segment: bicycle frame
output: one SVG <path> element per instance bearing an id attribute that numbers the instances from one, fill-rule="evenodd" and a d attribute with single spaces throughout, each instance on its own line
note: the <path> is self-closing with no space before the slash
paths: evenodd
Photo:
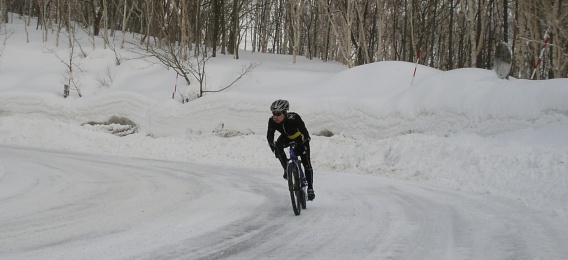
<path id="1" fill-rule="evenodd" d="M 290 144 L 289 151 L 290 159 L 289 157 L 289 162 L 290 162 L 295 166 L 297 166 L 300 172 L 300 178 L 303 183 L 302 182 L 302 187 L 303 187 L 306 181 L 306 177 L 303 170 L 302 164 L 300 163 L 301 159 L 295 155 L 294 150 L 294 149 L 296 146 L 295 142 L 291 142 Z"/>

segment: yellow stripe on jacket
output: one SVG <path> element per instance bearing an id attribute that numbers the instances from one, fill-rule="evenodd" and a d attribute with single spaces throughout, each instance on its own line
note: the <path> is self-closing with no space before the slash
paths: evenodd
<path id="1" fill-rule="evenodd" d="M 295 139 L 301 135 L 301 132 L 299 131 L 298 130 L 295 134 L 291 135 L 288 136 L 288 138 L 293 140 L 294 139 Z"/>

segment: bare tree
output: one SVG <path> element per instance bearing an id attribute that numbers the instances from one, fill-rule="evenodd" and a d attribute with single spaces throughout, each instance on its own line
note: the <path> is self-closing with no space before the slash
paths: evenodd
<path id="1" fill-rule="evenodd" d="M 260 65 L 260 63 L 250 63 L 247 65 L 242 67 L 241 71 L 240 72 L 234 80 L 226 86 L 223 87 L 217 90 L 203 90 L 202 95 L 203 93 L 212 92 L 220 92 L 227 89 L 231 87 L 237 82 L 245 76 L 251 73 L 254 69 Z"/>
<path id="2" fill-rule="evenodd" d="M 354 1 L 348 1 L 342 5 L 333 3 L 335 2 L 331 0 L 331 4 L 327 6 L 326 14 L 329 22 L 336 38 L 339 51 L 341 55 L 342 61 L 346 63 L 349 67 L 353 67 L 355 64 L 353 56 L 354 51 L 351 44 L 351 39 L 353 22 L 354 20 L 353 15 L 353 11 Z M 323 0 L 319 0 L 321 4 L 325 6 L 327 3 Z"/>
<path id="3" fill-rule="evenodd" d="M 290 38 L 292 42 L 292 62 L 296 64 L 296 57 L 298 54 L 300 46 L 300 37 L 301 31 L 300 33 L 301 12 L 303 5 L 302 0 L 291 0 L 287 2 L 289 5 L 288 9 L 290 25 L 289 34 L 290 32 Z"/>
<path id="4" fill-rule="evenodd" d="M 548 75 L 549 78 L 553 78 L 557 76 L 564 77 L 568 76 L 568 54 L 566 49 L 568 38 L 568 17 L 566 3 L 564 3 L 564 12 L 562 12 L 563 1 L 559 0 L 549 0 L 540 2 L 542 5 L 543 13 L 545 17 L 548 32 L 551 34 L 551 44 L 549 60 L 552 66 L 549 66 Z"/>
<path id="5" fill-rule="evenodd" d="M 0 47 L 0 62 L 3 56 L 6 44 L 12 33 L 8 33 L 6 30 L 6 29 L 5 25 L 4 27 L 0 27 L 0 36 L 4 36 L 2 37 L 4 38 L 1 46 Z"/>
<path id="6" fill-rule="evenodd" d="M 80 90 L 80 83 L 76 75 L 74 72 L 74 68 L 80 70 L 80 68 L 74 61 L 75 55 L 76 57 L 75 50 L 75 43 L 74 41 L 69 45 L 68 56 L 69 57 L 65 58 L 61 57 L 54 49 L 50 49 L 46 51 L 52 54 L 62 63 L 66 66 L 67 70 L 65 74 L 66 82 L 66 89 L 72 87 L 77 91 L 79 97 L 83 97 Z"/>
<path id="7" fill-rule="evenodd" d="M 8 6 L 7 0 L 0 0 L 0 27 L 5 23 L 9 23 L 8 12 L 7 4 Z"/>
<path id="8" fill-rule="evenodd" d="M 341 62 L 351 67 L 383 60 L 411 61 L 418 49 L 423 49 L 421 63 L 439 69 L 452 69 L 466 67 L 491 68 L 494 50 L 499 42 L 506 41 L 513 47 L 513 62 L 511 75 L 521 78 L 528 78 L 544 45 L 543 35 L 547 32 L 551 39 L 544 51 L 543 62 L 538 66 L 537 79 L 568 77 L 568 2 L 560 0 L 527 1 L 523 0 L 303 0 L 170 0 L 154 1 L 118 0 L 0 0 L 0 20 L 8 23 L 8 13 L 17 13 L 26 18 L 26 33 L 32 20 L 37 20 L 36 29 L 43 31 L 43 42 L 47 41 L 50 34 L 56 33 L 55 42 L 59 45 L 59 35 L 65 30 L 71 34 L 76 25 L 88 33 L 94 49 L 96 37 L 103 37 L 106 49 L 117 29 L 122 31 L 121 49 L 124 47 L 126 33 L 140 35 L 140 40 L 146 48 L 163 48 L 172 42 L 179 46 L 181 58 L 202 57 L 202 44 L 211 49 L 212 59 L 218 54 L 217 49 L 221 48 L 221 55 L 227 53 L 239 58 L 239 47 L 243 37 L 250 37 L 254 51 L 282 54 L 291 54 L 294 61 L 298 55 Z"/>
<path id="9" fill-rule="evenodd" d="M 127 28 L 128 22 L 130 19 L 133 13 L 134 7 L 136 6 L 133 2 L 129 5 L 127 0 L 122 0 L 122 7 L 123 9 L 122 14 L 122 18 L 121 27 L 122 37 L 121 41 L 120 48 L 124 48 L 125 39 L 125 35 Z"/>

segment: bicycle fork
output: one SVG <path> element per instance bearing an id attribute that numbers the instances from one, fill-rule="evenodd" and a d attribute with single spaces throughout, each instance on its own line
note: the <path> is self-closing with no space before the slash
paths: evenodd
<path id="1" fill-rule="evenodd" d="M 292 170 L 292 176 L 288 176 L 288 178 L 293 178 L 294 182 L 292 183 L 300 183 L 299 187 L 302 188 L 307 186 L 307 180 L 305 176 L 304 172 L 301 166 L 300 165 L 298 160 L 290 160 L 287 167 L 288 171 Z M 289 187 L 289 190 L 292 191 L 296 189 L 296 187 Z"/>

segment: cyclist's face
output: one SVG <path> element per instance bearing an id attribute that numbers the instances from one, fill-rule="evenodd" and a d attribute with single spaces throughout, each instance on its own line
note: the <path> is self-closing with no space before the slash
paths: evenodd
<path id="1" fill-rule="evenodd" d="M 273 116 L 272 117 L 274 122 L 277 123 L 281 123 L 284 119 L 284 114 L 280 112 L 273 112 Z"/>

